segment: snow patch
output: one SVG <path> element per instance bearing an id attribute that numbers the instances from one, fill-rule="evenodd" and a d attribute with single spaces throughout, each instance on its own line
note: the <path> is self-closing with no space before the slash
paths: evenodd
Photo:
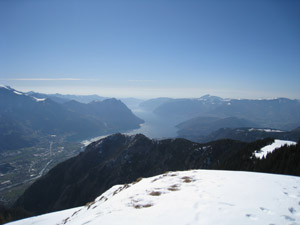
<path id="1" fill-rule="evenodd" d="M 8 90 L 10 90 L 12 89 L 8 86 L 4 85 L 0 85 L 1 88 L 4 88 Z"/>
<path id="2" fill-rule="evenodd" d="M 258 151 L 255 152 L 255 157 L 258 158 L 263 159 L 261 158 L 266 157 L 267 154 L 272 152 L 276 149 L 281 147 L 285 145 L 296 145 L 296 142 L 291 141 L 281 140 L 275 139 L 273 143 L 264 147 Z"/>
<path id="3" fill-rule="evenodd" d="M 285 132 L 280 130 L 274 129 L 262 129 L 250 128 L 252 129 L 247 130 L 251 132 L 251 131 L 255 131 L 270 132 Z"/>
<path id="4" fill-rule="evenodd" d="M 41 102 L 46 100 L 46 98 L 41 98 L 31 97 L 38 102 Z"/>
<path id="5" fill-rule="evenodd" d="M 17 91 L 13 91 L 15 94 L 20 95 L 25 95 L 22 93 Z"/>
<path id="6" fill-rule="evenodd" d="M 77 225 L 87 224 L 139 225 L 167 224 L 178 225 L 186 224 L 195 225 L 202 224 L 206 225 L 219 224 L 225 225 L 240 224 L 300 224 L 300 208 L 298 196 L 300 196 L 300 178 L 295 176 L 288 176 L 259 173 L 226 171 L 202 170 L 193 170 L 180 172 L 171 172 L 148 178 L 140 179 L 130 184 L 116 185 L 91 202 L 82 207 L 44 215 L 10 223 L 10 225 L 56 224 Z"/>

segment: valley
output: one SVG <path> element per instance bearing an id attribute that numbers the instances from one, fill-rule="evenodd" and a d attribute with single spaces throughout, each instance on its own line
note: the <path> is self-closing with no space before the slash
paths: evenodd
<path id="1" fill-rule="evenodd" d="M 49 95 L 30 92 L 26 93 L 16 90 L 8 86 L 0 85 L 0 205 L 11 206 L 25 190 L 35 181 L 44 175 L 52 168 L 64 161 L 79 154 L 85 147 L 83 140 L 100 135 L 106 135 L 111 133 L 131 130 L 135 128 L 139 128 L 144 121 L 134 115 L 130 109 L 121 101 L 113 98 L 102 98 L 96 95 L 90 96 L 60 95 Z M 133 99 L 128 99 L 131 104 Z"/>
<path id="2" fill-rule="evenodd" d="M 24 190 L 36 180 L 45 174 L 59 163 L 79 154 L 79 153 L 83 148 L 82 144 L 74 142 L 67 142 L 62 138 L 52 136 L 42 139 L 39 144 L 35 145 L 35 146 L 0 152 L 0 204 L 10 206 L 24 191 Z"/>

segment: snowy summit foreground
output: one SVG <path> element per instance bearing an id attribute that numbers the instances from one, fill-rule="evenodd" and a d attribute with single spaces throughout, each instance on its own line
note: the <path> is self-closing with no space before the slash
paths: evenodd
<path id="1" fill-rule="evenodd" d="M 11 223 L 9 225 L 25 225 L 36 224 L 51 225 L 56 224 L 79 225 L 85 224 L 122 225 L 158 224 L 187 225 L 196 225 L 201 224 L 205 225 L 260 224 L 300 224 L 300 177 L 259 173 L 205 170 L 192 170 L 181 172 L 171 172 L 149 178 L 139 179 L 132 184 L 116 185 L 85 206 L 26 219 Z"/>

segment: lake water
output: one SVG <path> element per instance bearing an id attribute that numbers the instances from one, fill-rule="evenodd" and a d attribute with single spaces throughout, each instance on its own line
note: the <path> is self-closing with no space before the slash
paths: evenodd
<path id="1" fill-rule="evenodd" d="M 162 117 L 151 112 L 139 110 L 135 110 L 134 114 L 145 121 L 145 123 L 141 125 L 140 129 L 136 129 L 126 133 L 130 135 L 134 134 L 141 133 L 150 138 L 155 138 L 159 139 L 166 138 L 172 138 L 177 136 L 177 128 L 175 127 L 178 123 L 178 121 L 170 118 Z"/>
<path id="2" fill-rule="evenodd" d="M 141 127 L 137 129 L 129 131 L 130 132 L 125 132 L 125 134 L 132 135 L 140 133 L 143 134 L 148 137 L 154 139 L 158 139 L 173 138 L 177 136 L 177 130 L 179 130 L 175 127 L 180 121 L 170 118 L 162 117 L 151 112 L 140 110 L 136 110 L 135 109 L 134 114 L 145 121 L 145 123 L 141 125 Z M 95 137 L 91 139 L 80 142 L 86 146 L 92 142 L 96 141 L 105 137 L 110 136 L 108 135 L 110 134 L 106 135 Z"/>

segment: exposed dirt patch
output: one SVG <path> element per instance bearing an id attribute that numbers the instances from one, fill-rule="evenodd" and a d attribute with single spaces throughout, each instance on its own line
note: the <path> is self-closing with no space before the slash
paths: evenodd
<path id="1" fill-rule="evenodd" d="M 176 191 L 180 190 L 178 184 L 177 186 L 176 184 L 171 186 L 167 189 L 170 191 Z"/>
<path id="2" fill-rule="evenodd" d="M 153 191 L 149 193 L 151 196 L 160 196 L 162 193 L 158 191 Z"/>

